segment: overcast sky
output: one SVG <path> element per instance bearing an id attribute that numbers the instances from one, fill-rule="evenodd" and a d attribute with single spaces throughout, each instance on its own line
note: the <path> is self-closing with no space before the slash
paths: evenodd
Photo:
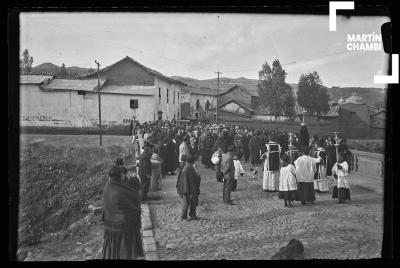
<path id="1" fill-rule="evenodd" d="M 382 51 L 346 51 L 347 33 L 361 34 L 380 33 L 381 24 L 390 20 L 386 17 L 354 17 L 349 19 L 337 16 L 337 32 L 329 32 L 328 27 L 328 16 L 251 14 L 183 13 L 47 13 L 22 13 L 20 17 L 20 50 L 27 49 L 34 58 L 34 66 L 46 62 L 50 62 L 60 66 L 63 62 L 67 66 L 91 67 L 96 68 L 94 60 L 99 60 L 102 69 L 128 55 L 143 64 L 168 76 L 182 76 L 200 79 L 207 79 L 216 77 L 215 71 L 222 71 L 222 77 L 242 77 L 258 79 L 258 71 L 266 60 L 271 65 L 274 59 L 279 59 L 288 74 L 286 81 L 290 83 L 297 83 L 301 73 L 317 71 L 325 86 L 352 86 L 385 87 L 372 82 L 375 74 L 386 74 L 388 56 Z"/>

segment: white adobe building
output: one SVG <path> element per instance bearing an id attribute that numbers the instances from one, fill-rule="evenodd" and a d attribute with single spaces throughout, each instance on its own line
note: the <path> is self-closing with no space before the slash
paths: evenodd
<path id="1" fill-rule="evenodd" d="M 125 58 L 107 67 L 100 70 L 101 113 L 102 117 L 102 125 L 106 126 L 121 125 L 127 125 L 133 117 L 140 122 L 159 120 L 165 120 L 180 119 L 180 95 L 186 84 L 170 78 L 141 64 L 129 57 Z M 20 126 L 28 126 L 83 127 L 94 127 L 98 125 L 98 101 L 97 88 L 98 84 L 97 71 L 79 79 L 56 79 L 51 75 L 20 75 Z"/>

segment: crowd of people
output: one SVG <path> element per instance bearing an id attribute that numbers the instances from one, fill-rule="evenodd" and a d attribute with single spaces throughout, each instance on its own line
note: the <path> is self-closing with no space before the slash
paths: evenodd
<path id="1" fill-rule="evenodd" d="M 110 174 L 110 179 L 104 191 L 105 209 L 105 243 L 103 253 L 103 258 L 141 258 L 144 249 L 136 247 L 141 233 L 129 231 L 130 238 L 121 242 L 121 236 L 128 223 L 134 222 L 135 226 L 139 226 L 140 218 L 140 203 L 146 201 L 149 188 L 157 190 L 161 188 L 161 179 L 167 175 L 177 175 L 176 191 L 182 200 L 181 220 L 198 220 L 196 209 L 200 192 L 201 175 L 196 165 L 200 159 L 205 168 L 216 170 L 216 180 L 223 183 L 222 201 L 228 205 L 235 205 L 230 193 L 235 190 L 238 178 L 245 173 L 241 163 L 249 163 L 251 167 L 249 173 L 254 177 L 258 172 L 259 165 L 262 164 L 263 183 L 262 190 L 267 191 L 279 191 L 279 198 L 284 200 L 285 207 L 294 207 L 294 201 L 300 201 L 304 206 L 308 203 L 316 204 L 315 191 L 329 192 L 328 178 L 333 177 L 337 180 L 331 196 L 343 203 L 350 198 L 349 185 L 346 178 L 353 166 L 352 156 L 347 146 L 344 136 L 309 137 L 307 126 L 303 122 L 298 133 L 290 133 L 276 129 L 255 128 L 201 123 L 197 122 L 182 122 L 173 120 L 141 123 L 132 120 L 130 131 L 132 135 L 133 153 L 135 163 L 132 167 L 123 165 L 122 159 L 118 159 Z M 127 171 L 136 167 L 138 177 L 128 178 Z M 120 245 L 125 245 L 125 251 L 120 251 L 114 241 L 119 241 Z M 121 199 L 116 198 L 119 186 Z M 133 193 L 134 198 L 130 197 L 127 196 Z"/>

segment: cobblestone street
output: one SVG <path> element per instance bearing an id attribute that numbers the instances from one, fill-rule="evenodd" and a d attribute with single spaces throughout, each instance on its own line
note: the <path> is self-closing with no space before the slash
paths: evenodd
<path id="1" fill-rule="evenodd" d="M 305 259 L 341 259 L 380 258 L 383 234 L 383 196 L 380 189 L 375 192 L 359 184 L 352 184 L 352 174 L 349 175 L 349 180 L 352 200 L 347 204 L 337 204 L 337 200 L 331 199 L 331 193 L 316 193 L 317 201 L 315 205 L 302 206 L 299 202 L 295 202 L 295 208 L 285 208 L 282 200 L 278 199 L 278 192 L 262 192 L 262 175 L 255 180 L 245 176 L 238 182 L 238 191 L 232 193 L 232 198 L 237 205 L 231 206 L 222 203 L 222 184 L 216 182 L 214 170 L 203 168 L 199 161 L 197 165 L 202 176 L 200 200 L 197 210 L 200 221 L 180 221 L 180 215 L 181 205 L 175 189 L 176 176 L 169 176 L 163 180 L 163 190 L 153 195 L 153 199 L 150 203 L 150 210 L 158 253 L 161 260 L 231 259 L 268 259 L 293 238 L 299 239 L 305 246 Z M 244 170 L 249 170 L 249 164 L 243 164 Z M 378 182 L 376 187 L 380 187 Z"/>

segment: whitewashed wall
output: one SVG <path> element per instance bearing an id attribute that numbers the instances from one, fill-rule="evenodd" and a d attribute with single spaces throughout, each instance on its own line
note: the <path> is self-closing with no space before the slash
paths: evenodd
<path id="1" fill-rule="evenodd" d="M 222 107 L 221 108 L 228 111 L 239 113 L 245 114 L 246 113 L 245 109 L 244 109 L 237 104 L 237 103 L 232 102 L 227 104 Z"/>
<path id="2" fill-rule="evenodd" d="M 180 102 L 178 99 L 178 92 L 181 92 L 181 87 L 175 84 L 169 82 L 163 79 L 157 77 L 155 80 L 156 92 L 154 100 L 155 102 L 154 109 L 155 107 L 155 116 L 154 120 L 158 120 L 158 110 L 163 112 L 162 116 L 162 120 L 170 120 L 174 119 L 174 115 L 176 120 L 179 119 L 180 109 Z M 159 99 L 159 88 L 161 88 L 161 102 Z M 169 91 L 169 100 L 167 104 L 167 88 Z M 175 104 L 174 101 L 174 91 L 175 93 Z"/>
<path id="3" fill-rule="evenodd" d="M 252 119 L 256 120 L 265 121 L 274 121 L 281 122 L 289 119 L 288 117 L 284 116 L 278 116 L 276 117 L 272 115 L 254 115 L 253 114 Z"/>
<path id="4" fill-rule="evenodd" d="M 88 92 L 84 95 L 78 95 L 77 91 L 53 92 L 48 92 L 40 90 L 38 85 L 21 85 L 20 90 L 20 126 L 47 126 L 70 127 L 88 127 L 97 126 L 98 122 L 98 100 L 97 93 Z M 154 96 L 123 95 L 111 94 L 101 94 L 101 105 L 102 125 L 128 124 L 133 115 L 136 115 L 136 119 L 141 122 L 148 121 L 152 121 L 154 117 Z M 136 111 L 130 108 L 130 99 L 138 99 L 139 107 Z"/>
<path id="5" fill-rule="evenodd" d="M 210 105 L 209 109 L 214 108 L 215 108 L 217 103 L 216 97 L 209 95 L 203 95 L 190 93 L 190 103 L 191 111 L 196 111 L 196 104 L 197 100 L 199 100 L 201 108 L 200 109 L 201 111 L 205 111 L 206 104 L 207 100 L 209 101 Z"/>

